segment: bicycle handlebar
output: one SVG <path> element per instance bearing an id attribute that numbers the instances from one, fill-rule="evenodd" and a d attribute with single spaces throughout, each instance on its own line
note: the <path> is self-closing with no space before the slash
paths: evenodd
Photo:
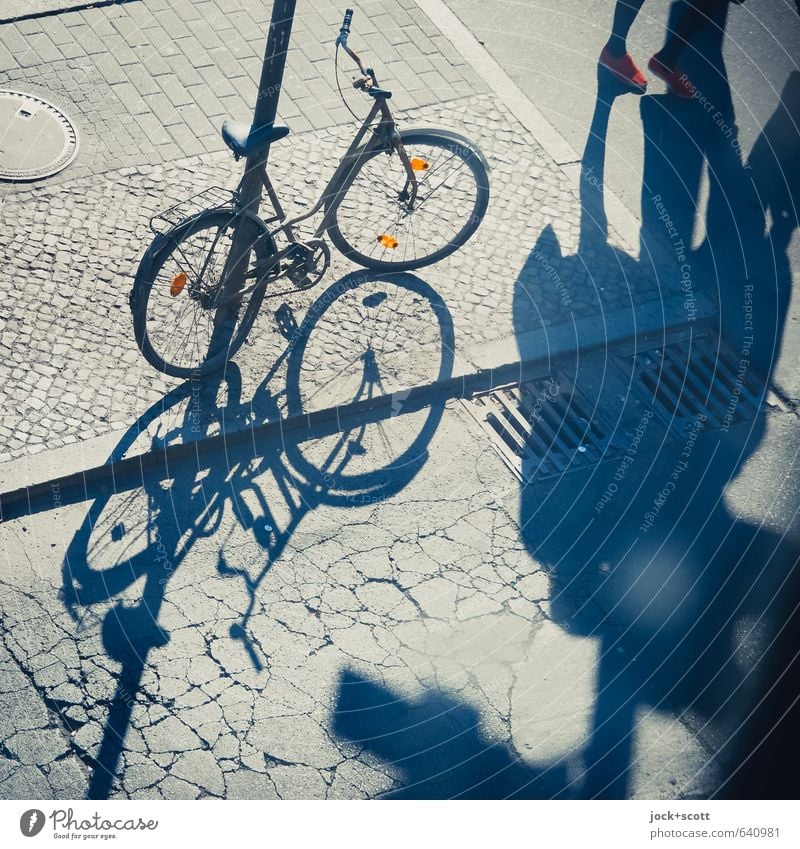
<path id="1" fill-rule="evenodd" d="M 344 50 L 357 65 L 362 75 L 370 77 L 373 84 L 377 84 L 373 74 L 370 69 L 365 69 L 361 60 L 357 54 L 349 47 L 347 43 L 353 16 L 353 10 L 348 8 L 345 12 L 342 26 L 336 41 L 337 45 L 342 47 Z"/>
<path id="2" fill-rule="evenodd" d="M 353 10 L 348 8 L 345 12 L 342 26 L 340 29 L 338 40 L 342 45 L 346 46 L 347 42 L 347 38 L 349 34 L 353 15 Z"/>

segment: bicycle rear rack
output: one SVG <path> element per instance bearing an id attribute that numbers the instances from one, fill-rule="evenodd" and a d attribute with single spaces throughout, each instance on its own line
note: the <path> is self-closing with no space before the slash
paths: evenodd
<path id="1" fill-rule="evenodd" d="M 150 220 L 150 228 L 155 235 L 161 235 L 165 234 L 186 221 L 197 217 L 204 212 L 211 210 L 224 208 L 229 209 L 237 205 L 237 192 L 218 187 L 211 187 L 175 204 L 167 209 L 156 214 Z"/>

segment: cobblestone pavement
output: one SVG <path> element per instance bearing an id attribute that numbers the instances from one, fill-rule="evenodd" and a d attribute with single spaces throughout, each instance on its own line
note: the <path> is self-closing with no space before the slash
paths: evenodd
<path id="1" fill-rule="evenodd" d="M 146 221 L 159 209 L 212 184 L 236 182 L 232 158 L 220 153 L 154 169 L 125 169 L 105 175 L 107 179 L 86 178 L 52 187 L 33 188 L 7 196 L 0 213 L 7 227 L 0 236 L 11 262 L 4 272 L 11 289 L 5 302 L 0 371 L 12 412 L 1 434 L 7 453 L 52 447 L 125 425 L 176 382 L 161 378 L 140 356 L 133 340 L 127 298 L 139 258 L 151 237 Z M 565 179 L 530 142 L 516 140 L 513 120 L 484 96 L 443 105 L 409 111 L 405 123 L 454 126 L 466 132 L 487 152 L 492 171 L 492 202 L 478 235 L 450 259 L 420 273 L 440 294 L 455 319 L 457 351 L 470 344 L 513 335 L 514 306 L 529 315 L 531 329 L 626 306 L 632 299 L 659 296 L 638 279 L 633 290 L 611 250 L 570 258 L 578 243 L 578 203 Z M 285 196 L 298 203 L 315 199 L 321 177 L 347 138 L 346 130 L 307 134 L 274 150 L 272 171 Z M 284 345 L 265 310 L 250 337 L 255 341 L 237 356 L 249 386 L 257 385 Z M 331 282 L 356 267 L 337 256 L 326 279 Z M 299 318 L 316 293 L 288 297 Z M 551 235 L 531 260 L 532 240 L 549 225 Z M 347 357 L 341 342 L 330 354 Z M 570 300 L 568 304 L 557 286 L 562 280 Z M 510 129 L 492 130 L 500 121 Z M 319 365 L 338 369 L 336 361 Z M 394 317 L 402 334 L 401 317 Z"/>

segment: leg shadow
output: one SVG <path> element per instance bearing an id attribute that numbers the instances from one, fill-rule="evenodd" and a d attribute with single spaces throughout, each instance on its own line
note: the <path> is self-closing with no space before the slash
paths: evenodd
<path id="1" fill-rule="evenodd" d="M 566 780 L 563 766 L 537 769 L 527 765 L 504 743 L 490 742 L 481 732 L 479 715 L 475 709 L 439 691 L 429 690 L 420 699 L 408 700 L 397 696 L 383 686 L 368 680 L 351 671 L 345 671 L 340 679 L 331 729 L 335 734 L 365 749 L 400 770 L 403 775 L 401 787 L 384 796 L 393 799 L 527 799 L 556 798 L 564 792 Z"/>

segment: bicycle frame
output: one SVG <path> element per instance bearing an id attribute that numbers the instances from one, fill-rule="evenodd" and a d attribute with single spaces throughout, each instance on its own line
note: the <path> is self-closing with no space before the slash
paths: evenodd
<path id="1" fill-rule="evenodd" d="M 328 183 L 319 199 L 310 210 L 288 221 L 276 191 L 268 175 L 266 166 L 261 166 L 260 173 L 261 182 L 277 216 L 265 221 L 256 214 L 243 209 L 239 210 L 260 225 L 272 237 L 282 232 L 290 243 L 299 242 L 294 232 L 294 226 L 316 214 L 324 206 L 326 210 L 313 238 L 320 238 L 327 230 L 335 213 L 361 164 L 377 150 L 395 149 L 408 175 L 405 190 L 409 192 L 409 205 L 413 206 L 418 188 L 418 183 L 409 159 L 401 143 L 394 119 L 386 101 L 387 97 L 375 96 L 375 102 Z M 380 113 L 380 120 L 374 130 L 373 138 L 362 147 L 362 141 Z M 284 223 L 270 231 L 266 225 L 277 220 Z M 242 190 L 245 176 L 237 189 L 237 194 Z"/>

